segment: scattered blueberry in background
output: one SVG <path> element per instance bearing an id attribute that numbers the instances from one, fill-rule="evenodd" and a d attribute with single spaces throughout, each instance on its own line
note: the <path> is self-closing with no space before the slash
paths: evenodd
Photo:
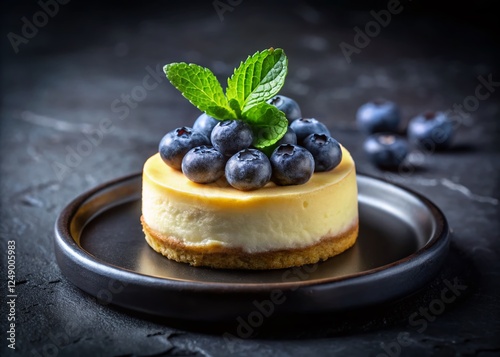
<path id="1" fill-rule="evenodd" d="M 168 132 L 161 140 L 159 144 L 159 152 L 162 159 L 167 165 L 177 170 L 181 170 L 182 160 L 185 154 L 194 147 L 210 144 L 208 138 L 202 134 L 189 127 L 180 127 Z"/>
<path id="2" fill-rule="evenodd" d="M 428 150 L 436 149 L 441 150 L 449 148 L 451 144 L 454 133 L 453 123 L 449 117 L 443 112 L 428 111 L 411 119 L 408 125 L 407 134 L 410 142 L 418 145 Z"/>
<path id="3" fill-rule="evenodd" d="M 402 164 L 409 152 L 409 147 L 408 143 L 404 138 L 392 133 L 377 133 L 369 136 L 364 143 L 363 149 L 373 164 L 383 169 L 393 170 L 398 168 Z"/>
<path id="4" fill-rule="evenodd" d="M 278 185 L 297 185 L 306 183 L 310 179 L 314 172 L 314 159 L 311 153 L 301 146 L 289 144 L 284 144 L 277 147 L 271 156 L 270 160 L 272 168 L 272 181 Z"/>
<path id="5" fill-rule="evenodd" d="M 301 110 L 297 102 L 291 98 L 281 95 L 276 95 L 276 96 L 268 100 L 268 103 L 276 107 L 280 110 L 284 112 L 289 122 L 298 119 L 302 117 Z"/>
<path id="6" fill-rule="evenodd" d="M 323 134 L 312 134 L 304 139 L 303 145 L 313 156 L 315 164 L 315 172 L 322 172 L 329 171 L 339 165 L 342 159 L 342 151 L 339 143 L 330 136 Z"/>
<path id="7" fill-rule="evenodd" d="M 256 149 L 245 149 L 238 152 L 229 159 L 225 167 L 225 172 L 226 178 L 230 185 L 237 189 L 245 191 L 253 190 L 261 188 L 267 184 L 270 180 L 272 172 L 270 161 L 264 153 Z"/>
<path id="8" fill-rule="evenodd" d="M 193 148 L 186 153 L 182 161 L 182 173 L 190 180 L 197 183 L 209 183 L 214 182 L 220 178 L 224 173 L 227 158 L 213 147 L 203 145 Z"/>
<path id="9" fill-rule="evenodd" d="M 210 116 L 205 113 L 202 113 L 195 121 L 193 125 L 193 129 L 203 134 L 210 140 L 211 136 L 211 133 L 213 129 L 220 121 Z"/>
<path id="10" fill-rule="evenodd" d="M 213 147 L 226 156 L 231 156 L 243 149 L 247 148 L 253 143 L 253 138 L 252 131 L 249 125 L 240 120 L 227 120 L 218 123 L 213 129 L 211 135 L 211 140 Z"/>
<path id="11" fill-rule="evenodd" d="M 300 118 L 302 119 L 297 119 L 291 122 L 290 126 L 294 131 L 296 135 L 298 144 L 301 145 L 304 139 L 308 136 L 315 133 L 318 134 L 325 134 L 331 136 L 330 132 L 326 126 L 315 118 Z"/>
<path id="12" fill-rule="evenodd" d="M 371 134 L 381 132 L 388 132 L 397 133 L 398 131 L 401 120 L 400 112 L 398 107 L 394 102 L 383 99 L 377 99 L 361 105 L 356 114 L 356 122 L 359 130 L 367 134 Z"/>

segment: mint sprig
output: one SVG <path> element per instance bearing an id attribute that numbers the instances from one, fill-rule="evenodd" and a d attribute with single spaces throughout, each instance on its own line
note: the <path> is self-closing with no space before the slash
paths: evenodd
<path id="1" fill-rule="evenodd" d="M 277 94 L 282 87 L 287 73 L 287 58 L 283 50 L 271 48 L 254 54 L 241 63 L 228 80 L 226 95 L 214 74 L 208 69 L 194 64 L 178 63 L 167 64 L 164 68 L 164 72 L 169 80 L 182 94 L 187 99 L 200 110 L 219 120 L 236 119 L 243 120 L 252 128 L 254 136 L 253 145 L 258 148 L 266 148 L 277 142 L 287 131 L 288 122 L 284 113 L 265 102 Z"/>

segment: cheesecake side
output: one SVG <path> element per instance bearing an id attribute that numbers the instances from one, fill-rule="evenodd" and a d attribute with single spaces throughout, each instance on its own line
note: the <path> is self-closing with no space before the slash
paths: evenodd
<path id="1" fill-rule="evenodd" d="M 310 181 L 303 185 L 287 186 L 277 186 L 271 183 L 258 190 L 247 192 L 235 190 L 223 180 L 208 185 L 197 184 L 188 180 L 182 173 L 165 165 L 157 154 L 148 159 L 144 166 L 142 199 L 143 227 L 148 242 L 155 250 L 172 259 L 192 264 L 228 268 L 266 269 L 300 265 L 319 261 L 340 253 L 354 244 L 357 236 L 358 222 L 357 187 L 354 161 L 346 149 L 342 147 L 343 157 L 341 164 L 331 171 L 314 174 Z"/>

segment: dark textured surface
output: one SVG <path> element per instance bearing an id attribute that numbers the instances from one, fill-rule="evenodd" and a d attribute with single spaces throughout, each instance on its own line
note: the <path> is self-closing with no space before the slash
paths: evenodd
<path id="1" fill-rule="evenodd" d="M 451 8 L 437 9 L 429 3 L 402 3 L 403 10 L 348 63 L 339 46 L 343 41 L 352 45 L 356 26 L 363 28 L 373 18 L 369 11 L 387 8 L 386 2 L 348 9 L 319 2 L 277 2 L 265 5 L 244 1 L 223 14 L 222 22 L 211 1 L 187 2 L 184 6 L 154 2 L 147 6 L 133 8 L 111 1 L 112 9 L 75 0 L 61 7 L 16 54 L 6 37 L 9 32 L 21 34 L 24 16 L 30 20 L 41 7 L 13 5 L 2 10 L 2 103 L 0 123 L 2 277 L 6 274 L 6 240 L 16 241 L 16 352 L 7 349 L 6 280 L 2 278 L 0 355 L 85 356 L 189 356 L 388 355 L 492 356 L 500 354 L 500 343 L 494 340 L 500 333 L 499 161 L 499 86 L 492 86 L 487 99 L 473 101 L 481 77 L 500 81 L 497 26 L 492 8 L 484 1 L 463 9 Z M 147 72 L 172 61 L 190 61 L 212 68 L 219 78 L 226 77 L 245 55 L 270 46 L 283 47 L 289 57 L 289 74 L 282 94 L 296 98 L 306 116 L 313 116 L 327 123 L 336 138 L 352 151 L 358 170 L 401 183 L 431 198 L 445 213 L 453 230 L 451 252 L 440 275 L 420 292 L 399 301 L 364 311 L 283 321 L 268 318 L 253 331 L 253 336 L 229 341 L 224 333 L 238 336 L 238 322 L 201 324 L 162 320 L 106 305 L 78 290 L 61 275 L 53 253 L 53 224 L 59 212 L 73 196 L 105 181 L 141 170 L 144 160 L 156 151 L 158 141 L 167 130 L 193 121 L 199 113 L 160 75 L 145 84 L 156 88 L 140 90 Z M 429 109 L 453 109 L 456 103 L 470 109 L 463 115 L 453 148 L 447 152 L 414 151 L 410 159 L 414 169 L 404 173 L 384 173 L 372 167 L 361 152 L 363 137 L 354 127 L 354 113 L 359 105 L 379 95 L 400 103 L 405 122 L 414 115 Z M 451 281 L 460 284 L 462 290 L 441 295 Z M 139 98 L 127 108 L 119 101 L 131 94 Z M 100 138 L 95 132 L 100 125 L 109 128 Z M 93 144 L 87 145 L 85 132 L 93 138 Z"/>

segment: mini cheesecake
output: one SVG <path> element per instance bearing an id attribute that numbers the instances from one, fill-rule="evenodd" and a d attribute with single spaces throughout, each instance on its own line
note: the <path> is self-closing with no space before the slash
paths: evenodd
<path id="1" fill-rule="evenodd" d="M 355 164 L 349 152 L 342 146 L 342 162 L 332 171 L 314 173 L 306 185 L 278 186 L 272 183 L 254 191 L 240 191 L 230 186 L 224 178 L 210 184 L 198 184 L 191 181 L 179 171 L 167 166 L 158 154 L 149 158 L 144 165 L 142 195 L 142 214 L 141 221 L 147 242 L 156 251 L 173 260 L 197 266 L 234 269 L 278 269 L 314 263 L 324 260 L 343 252 L 355 244 L 358 233 L 358 208 Z"/>

